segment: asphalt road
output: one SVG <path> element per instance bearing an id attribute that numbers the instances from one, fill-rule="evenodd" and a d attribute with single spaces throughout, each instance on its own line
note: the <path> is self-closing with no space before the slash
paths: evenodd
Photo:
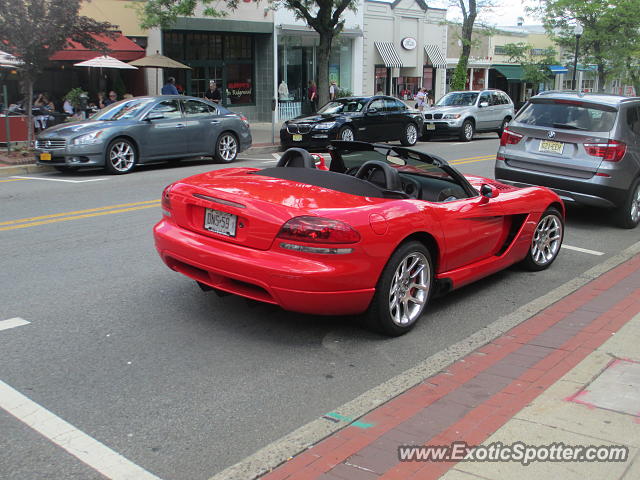
<path id="1" fill-rule="evenodd" d="M 249 304 L 242 299 L 201 292 L 193 282 L 163 266 L 153 246 L 151 227 L 161 216 L 157 200 L 164 186 L 176 179 L 222 166 L 203 161 L 188 161 L 177 167 L 162 165 L 144 167 L 127 176 L 107 176 L 101 171 L 28 175 L 24 178 L 0 178 L 0 321 L 19 317 L 31 323 L 0 331 L 0 393 L 0 403 L 7 388 L 14 389 L 118 454 L 162 479 L 206 479 L 294 429 L 317 418 L 534 299 L 563 284 L 635 242 L 639 232 L 615 229 L 603 211 L 570 209 L 565 245 L 601 252 L 602 256 L 564 248 L 552 269 L 534 275 L 514 267 L 434 301 L 413 333 L 392 340 L 364 331 L 347 319 L 306 316 Z M 91 479 L 104 477 L 0 408 L 0 476 L 4 479 Z M 420 143 L 418 148 L 441 155 L 464 172 L 491 177 L 498 140 L 492 133 L 465 144 L 454 141 Z M 236 165 L 267 165 L 274 160 L 269 153 L 249 158 L 243 155 Z"/>

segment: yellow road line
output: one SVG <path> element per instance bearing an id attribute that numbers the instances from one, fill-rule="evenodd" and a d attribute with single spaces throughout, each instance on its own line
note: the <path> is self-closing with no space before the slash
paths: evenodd
<path id="1" fill-rule="evenodd" d="M 3 227 L 0 227 L 0 231 L 13 230 L 54 223 L 73 220 L 100 216 L 133 211 L 156 207 L 160 205 L 157 201 L 156 203 L 152 204 L 128 208 L 107 211 L 103 211 L 92 213 L 68 217 L 52 218 L 46 220 Z"/>
<path id="2" fill-rule="evenodd" d="M 158 199 L 152 200 L 130 203 L 107 206 L 83 210 L 68 212 L 54 214 L 8 221 L 0 222 L 0 226 L 5 225 L 12 225 L 20 223 L 31 222 L 39 220 L 52 218 L 72 216 L 87 213 L 106 210 L 110 210 L 141 205 L 152 204 L 156 204 L 161 200 Z"/>
<path id="3" fill-rule="evenodd" d="M 463 158 L 459 158 L 448 161 L 450 163 L 461 161 L 477 159 L 483 159 L 490 156 L 495 156 L 495 154 L 491 155 L 485 155 L 470 157 Z"/>
<path id="4" fill-rule="evenodd" d="M 10 179 L 0 180 L 0 183 L 6 183 L 8 182 L 23 181 L 27 179 Z"/>
<path id="5" fill-rule="evenodd" d="M 486 158 L 478 159 L 477 160 L 461 161 L 451 162 L 452 165 L 456 165 L 472 163 L 484 161 L 493 160 L 495 159 L 495 155 L 493 155 Z"/>

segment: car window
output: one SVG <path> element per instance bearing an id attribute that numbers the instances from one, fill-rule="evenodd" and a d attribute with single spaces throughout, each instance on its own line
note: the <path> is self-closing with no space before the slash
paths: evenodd
<path id="1" fill-rule="evenodd" d="M 150 113 L 163 113 L 166 118 L 180 118 L 182 115 L 180 108 L 179 101 L 177 100 L 164 100 L 156 105 L 151 109 Z"/>
<path id="2" fill-rule="evenodd" d="M 318 113 L 323 114 L 352 113 L 360 112 L 364 107 L 366 103 L 366 99 L 339 99 L 341 100 L 332 101 L 326 104 L 318 110 Z"/>
<path id="3" fill-rule="evenodd" d="M 494 92 L 491 94 L 491 98 L 489 104 L 493 106 L 496 105 L 502 105 L 503 102 L 501 96 L 496 92 Z"/>
<path id="4" fill-rule="evenodd" d="M 483 93 L 482 93 L 479 100 L 479 104 L 483 102 L 487 102 L 490 106 L 492 104 L 491 101 L 491 95 L 489 92 L 485 92 Z"/>
<path id="5" fill-rule="evenodd" d="M 384 111 L 385 107 L 385 101 L 382 99 L 377 99 L 373 101 L 369 104 L 369 109 L 375 108 L 379 111 Z"/>
<path id="6" fill-rule="evenodd" d="M 611 130 L 618 112 L 610 107 L 570 100 L 561 100 L 541 101 L 531 101 L 516 117 L 516 121 L 526 125 L 532 125 L 553 128 L 603 132 Z"/>
<path id="7" fill-rule="evenodd" d="M 442 106 L 470 106 L 474 105 L 476 100 L 478 97 L 478 92 L 453 92 L 446 95 L 439 100 L 435 105 Z"/>
<path id="8" fill-rule="evenodd" d="M 504 93 L 500 93 L 501 98 L 502 96 L 503 103 L 509 105 L 511 102 L 509 96 Z"/>
<path id="9" fill-rule="evenodd" d="M 214 115 L 217 113 L 214 107 L 206 103 L 196 100 L 187 100 L 184 102 L 185 110 L 185 114 L 189 116 L 203 116 Z"/>
<path id="10" fill-rule="evenodd" d="M 148 98 L 139 98 L 141 99 L 124 100 L 113 104 L 99 111 L 89 118 L 93 120 L 121 120 L 134 118 L 143 111 L 152 100 Z"/>
<path id="11" fill-rule="evenodd" d="M 627 124 L 630 130 L 635 134 L 640 135 L 640 106 L 633 106 L 627 109 Z"/>
<path id="12" fill-rule="evenodd" d="M 392 112 L 394 112 L 399 110 L 399 106 L 397 102 L 393 99 L 386 99 L 384 100 L 385 104 L 385 111 Z"/>

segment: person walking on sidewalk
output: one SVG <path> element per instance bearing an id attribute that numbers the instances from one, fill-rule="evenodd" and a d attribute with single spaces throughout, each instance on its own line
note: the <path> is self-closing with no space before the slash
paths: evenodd
<path id="1" fill-rule="evenodd" d="M 317 94 L 317 87 L 314 81 L 309 81 L 308 94 L 308 99 L 311 105 L 311 113 L 315 113 L 317 110 L 318 99 Z"/>

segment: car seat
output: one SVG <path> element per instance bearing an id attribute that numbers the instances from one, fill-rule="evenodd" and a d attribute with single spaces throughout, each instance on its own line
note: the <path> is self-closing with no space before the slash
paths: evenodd
<path id="1" fill-rule="evenodd" d="M 276 166 L 281 167 L 308 168 L 316 169 L 314 158 L 309 153 L 309 152 L 301 148 L 297 148 L 290 148 L 283 153 Z"/>

